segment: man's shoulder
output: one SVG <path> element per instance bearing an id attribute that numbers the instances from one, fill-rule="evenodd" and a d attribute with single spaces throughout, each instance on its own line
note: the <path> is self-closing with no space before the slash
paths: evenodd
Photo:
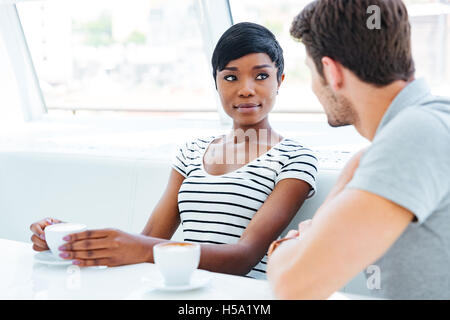
<path id="1" fill-rule="evenodd" d="M 434 97 L 434 99 L 423 104 L 418 108 L 419 114 L 423 114 L 434 119 L 430 119 L 430 122 L 436 122 L 440 124 L 437 129 L 441 128 L 445 128 L 450 134 L 450 98 L 444 97 Z"/>
<path id="2" fill-rule="evenodd" d="M 368 163 L 372 166 L 378 167 L 390 162 L 395 163 L 401 162 L 410 165 L 402 168 L 405 170 L 410 167 L 412 162 L 422 163 L 424 162 L 440 164 L 440 170 L 450 170 L 450 166 L 443 164 L 450 153 L 450 104 L 430 102 L 405 108 L 399 113 L 388 123 L 383 128 L 375 137 L 370 147 L 363 157 L 372 160 L 363 162 Z M 444 165 L 446 169 L 441 166 Z"/>
<path id="3" fill-rule="evenodd" d="M 431 102 L 406 108 L 393 119 L 380 134 L 380 136 L 389 136 L 389 138 L 397 137 L 401 139 L 389 139 L 394 142 L 397 140 L 402 141 L 401 136 L 413 138 L 416 137 L 421 138 L 419 141 L 435 138 L 443 139 L 450 142 L 450 100 L 447 104 L 437 100 Z M 373 141 L 376 142 L 377 138 Z"/>

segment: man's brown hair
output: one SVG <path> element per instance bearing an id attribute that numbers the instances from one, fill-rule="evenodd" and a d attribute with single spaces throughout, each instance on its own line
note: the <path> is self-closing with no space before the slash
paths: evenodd
<path id="1" fill-rule="evenodd" d="M 304 43 L 307 52 L 314 62 L 320 75 L 324 77 L 321 59 L 326 56 L 340 63 L 357 75 L 360 80 L 379 86 L 387 85 L 396 80 L 408 80 L 414 75 L 415 69 L 411 49 L 410 25 L 407 10 L 402 0 L 316 0 L 308 5 L 295 17 L 290 30 L 292 36 Z M 374 5 L 378 7 L 380 14 L 379 28 L 370 28 L 368 21 L 372 15 L 368 12 L 368 8 Z"/>

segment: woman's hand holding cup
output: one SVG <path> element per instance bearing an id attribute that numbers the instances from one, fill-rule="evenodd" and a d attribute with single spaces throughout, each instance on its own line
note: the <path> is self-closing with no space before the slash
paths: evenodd
<path id="1" fill-rule="evenodd" d="M 33 234 L 31 238 L 31 240 L 33 244 L 33 250 L 38 251 L 44 251 L 49 250 L 49 248 L 45 239 L 45 235 L 44 231 L 47 226 L 59 223 L 63 222 L 62 221 L 54 218 L 46 218 L 31 224 L 30 229 Z"/>

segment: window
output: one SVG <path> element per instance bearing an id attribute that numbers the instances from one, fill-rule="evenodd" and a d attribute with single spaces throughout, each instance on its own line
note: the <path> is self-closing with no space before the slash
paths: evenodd
<path id="1" fill-rule="evenodd" d="M 245 21 L 254 22 L 264 25 L 274 33 L 283 49 L 285 57 L 285 71 L 286 77 L 281 89 L 274 112 L 323 112 L 320 104 L 311 90 L 310 74 L 304 62 L 306 53 L 302 45 L 292 39 L 289 33 L 290 26 L 295 15 L 299 13 L 311 0 L 229 0 L 234 23 Z M 450 28 L 450 1 L 410 0 L 405 0 L 411 17 L 412 33 L 412 48 L 417 70 L 416 77 L 424 76 L 430 84 L 434 93 L 442 95 L 447 94 L 450 90 L 450 36 L 448 32 Z"/>
<path id="2" fill-rule="evenodd" d="M 49 1 L 29 1 L 18 3 L 17 8 L 48 111 L 58 110 L 161 111 L 217 111 L 215 90 L 209 64 L 210 58 L 206 57 L 200 24 L 202 17 L 197 0 L 101 0 L 89 1 L 85 0 L 69 1 L 51 0 Z"/>
<path id="3" fill-rule="evenodd" d="M 434 93 L 438 95 L 447 95 L 450 91 L 450 36 L 449 32 L 450 28 L 450 1 L 430 1 L 411 0 L 407 1 L 412 29 L 412 48 L 416 66 L 416 77 L 425 77 L 431 86 Z"/>
<path id="4" fill-rule="evenodd" d="M 123 111 L 128 112 L 169 111 L 220 111 L 210 68 L 210 43 L 205 43 L 209 31 L 204 19 L 211 19 L 215 24 L 218 17 L 206 17 L 200 7 L 207 1 L 197 0 L 66 0 L 48 0 L 44 1 L 22 1 L 16 4 L 48 112 L 63 110 Z M 311 0 L 229 0 L 233 22 L 250 21 L 265 25 L 275 34 L 284 50 L 286 79 L 281 88 L 274 112 L 305 112 L 322 113 L 323 109 L 312 91 L 309 71 L 304 62 L 305 56 L 304 48 L 290 37 L 289 30 L 292 19 Z M 450 0 L 404 0 L 408 6 L 411 18 L 413 55 L 416 63 L 416 77 L 426 77 L 434 93 L 444 95 L 450 92 Z M 221 15 L 229 15 L 228 11 L 218 7 L 216 1 L 208 1 L 209 5 Z"/>

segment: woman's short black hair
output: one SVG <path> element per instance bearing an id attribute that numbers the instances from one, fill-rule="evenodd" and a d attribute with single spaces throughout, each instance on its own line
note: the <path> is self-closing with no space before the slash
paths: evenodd
<path id="1" fill-rule="evenodd" d="M 230 61 L 237 59 L 251 53 L 266 53 L 275 64 L 278 70 L 276 75 L 279 83 L 284 70 L 284 64 L 283 51 L 272 32 L 263 26 L 253 23 L 247 22 L 243 22 L 231 26 L 220 38 L 214 50 L 212 57 L 212 65 L 214 81 L 216 81 L 216 76 L 218 71 L 222 71 Z"/>

